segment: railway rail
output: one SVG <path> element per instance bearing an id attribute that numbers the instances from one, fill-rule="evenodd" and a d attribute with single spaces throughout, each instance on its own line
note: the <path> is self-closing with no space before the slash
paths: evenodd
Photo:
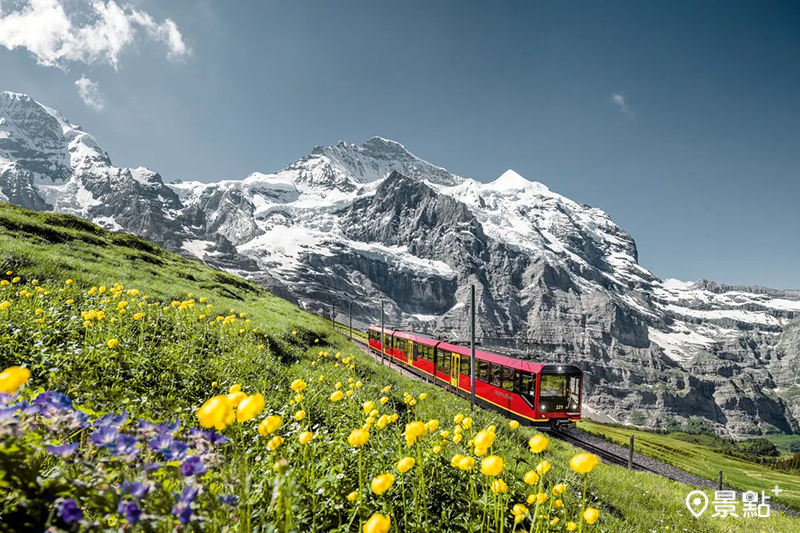
<path id="1" fill-rule="evenodd" d="M 575 427 L 553 429 L 537 428 L 553 437 L 598 456 L 606 463 L 624 467 L 628 466 L 630 450 L 584 432 Z M 718 483 L 687 472 L 677 467 L 657 461 L 649 457 L 634 453 L 631 465 L 633 469 L 663 477 L 698 488 L 732 490 L 737 489 L 727 486 L 718 487 Z M 421 376 L 398 364 L 390 356 L 383 360 L 404 376 L 420 380 L 425 380 Z M 368 341 L 354 335 L 351 340 L 361 347 L 364 352 L 375 360 L 380 361 L 380 357 L 371 352 Z M 772 508 L 793 517 L 800 517 L 800 512 L 773 501 Z M 337 326 L 333 329 L 347 336 L 349 332 L 348 328 Z"/>

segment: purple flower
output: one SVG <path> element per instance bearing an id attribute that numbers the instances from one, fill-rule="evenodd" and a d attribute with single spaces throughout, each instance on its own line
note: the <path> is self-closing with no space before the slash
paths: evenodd
<path id="1" fill-rule="evenodd" d="M 15 414 L 17 411 L 17 406 L 12 406 L 10 407 L 0 407 L 0 422 L 6 420 L 12 419 L 16 420 Z"/>
<path id="2" fill-rule="evenodd" d="M 154 438 L 149 441 L 149 445 L 155 452 L 164 454 L 163 453 L 169 450 L 173 442 L 173 437 L 165 433 L 163 433 L 158 435 Z"/>
<path id="3" fill-rule="evenodd" d="M 195 487 L 191 485 L 187 485 L 179 497 L 179 501 L 185 503 L 191 503 L 197 496 L 199 492 L 199 488 Z"/>
<path id="4" fill-rule="evenodd" d="M 224 444 L 228 442 L 228 439 L 222 435 L 216 432 L 202 430 L 198 428 L 191 428 L 189 431 L 190 436 L 206 440 L 213 446 Z"/>
<path id="5" fill-rule="evenodd" d="M 59 504 L 58 513 L 61 518 L 67 523 L 71 523 L 81 519 L 83 515 L 80 509 L 74 499 L 68 499 L 63 501 Z"/>
<path id="6" fill-rule="evenodd" d="M 181 441 L 173 441 L 169 449 L 165 450 L 162 450 L 162 454 L 167 461 L 183 460 L 186 456 L 186 452 L 188 449 L 188 445 Z"/>
<path id="7" fill-rule="evenodd" d="M 135 501 L 123 501 L 125 500 L 119 502 L 117 512 L 123 515 L 124 517 L 129 523 L 134 524 L 138 522 L 140 518 L 141 514 L 141 510 Z"/>
<path id="8" fill-rule="evenodd" d="M 237 504 L 239 499 L 235 496 L 231 495 L 221 495 L 223 496 L 219 496 L 219 498 L 220 502 L 224 505 L 228 505 L 233 506 Z"/>
<path id="9" fill-rule="evenodd" d="M 79 448 L 79 443 L 75 442 L 77 443 L 59 445 L 57 446 L 50 446 L 46 448 L 48 452 L 61 457 L 66 457 L 71 455 Z"/>
<path id="10" fill-rule="evenodd" d="M 106 447 L 114 444 L 119 436 L 119 432 L 118 428 L 109 426 L 104 426 L 93 432 L 90 437 L 90 441 L 95 445 L 101 447 Z"/>
<path id="11" fill-rule="evenodd" d="M 117 415 L 110 413 L 94 421 L 93 425 L 95 428 L 112 427 L 120 428 L 127 423 L 128 419 L 127 413 L 124 410 L 121 414 Z"/>
<path id="12" fill-rule="evenodd" d="M 71 415 L 74 421 L 82 428 L 89 428 L 89 415 L 79 410 L 75 410 Z"/>
<path id="13" fill-rule="evenodd" d="M 134 498 L 139 499 L 143 498 L 148 492 L 150 488 L 147 484 L 139 482 L 130 482 L 124 481 L 122 485 L 122 492 L 131 494 Z"/>
<path id="14" fill-rule="evenodd" d="M 32 402 L 46 409 L 58 411 L 66 411 L 74 409 L 71 399 L 65 394 L 55 391 L 46 391 L 36 397 Z"/>
<path id="15" fill-rule="evenodd" d="M 115 443 L 109 445 L 109 449 L 115 456 L 127 459 L 132 459 L 139 455 L 139 449 L 136 448 L 137 440 L 135 437 L 127 434 L 119 434 L 119 435 Z"/>
<path id="16" fill-rule="evenodd" d="M 10 394 L 6 393 L 0 393 L 0 404 L 9 404 L 14 398 L 15 397 Z"/>
<path id="17" fill-rule="evenodd" d="M 203 463 L 200 457 L 193 456 L 187 458 L 182 465 L 182 472 L 184 476 L 201 475 L 207 472 L 207 468 Z"/>
<path id="18" fill-rule="evenodd" d="M 186 525 L 191 521 L 193 512 L 188 502 L 180 502 L 174 506 L 172 510 L 172 514 L 176 517 L 181 524 Z"/>
<path id="19" fill-rule="evenodd" d="M 28 415 L 32 415 L 39 414 L 43 412 L 43 407 L 39 406 L 26 401 L 22 401 L 13 405 L 19 409 L 21 413 Z"/>
<path id="20" fill-rule="evenodd" d="M 156 429 L 161 433 L 166 433 L 173 436 L 177 433 L 181 426 L 181 420 L 175 420 L 171 422 L 164 422 L 157 425 Z"/>

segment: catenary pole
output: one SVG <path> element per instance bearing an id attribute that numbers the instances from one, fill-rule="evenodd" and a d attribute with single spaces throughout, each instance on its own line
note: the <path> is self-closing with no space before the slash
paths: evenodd
<path id="1" fill-rule="evenodd" d="M 351 298 L 348 302 L 349 325 L 349 337 L 351 341 L 352 339 L 352 300 Z"/>
<path id="2" fill-rule="evenodd" d="M 474 409 L 475 399 L 475 319 L 476 315 L 475 302 L 475 287 L 473 283 L 471 287 L 471 343 L 470 366 L 470 372 L 471 408 Z"/>

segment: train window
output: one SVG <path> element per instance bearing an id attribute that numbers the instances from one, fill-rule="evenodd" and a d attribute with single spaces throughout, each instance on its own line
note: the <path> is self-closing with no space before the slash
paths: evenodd
<path id="1" fill-rule="evenodd" d="M 535 376 L 530 373 L 526 372 L 521 372 L 519 378 L 519 385 L 520 383 L 519 393 L 524 395 L 535 396 Z"/>
<path id="2" fill-rule="evenodd" d="M 470 376 L 470 358 L 462 355 L 460 362 L 460 374 L 467 376 Z"/>
<path id="3" fill-rule="evenodd" d="M 513 391 L 514 387 L 514 369 L 507 367 L 501 367 L 501 384 L 502 388 L 508 391 Z"/>
<path id="4" fill-rule="evenodd" d="M 490 362 L 480 360 L 476 362 L 478 367 L 477 370 L 477 378 L 485 382 L 489 382 L 490 372 Z"/>
<path id="5" fill-rule="evenodd" d="M 492 385 L 500 387 L 501 385 L 501 371 L 502 367 L 495 364 L 491 364 L 490 371 L 490 382 Z"/>
<path id="6" fill-rule="evenodd" d="M 435 356 L 436 358 L 436 367 L 439 372 L 443 372 L 443 366 L 444 354 L 445 353 L 440 350 L 436 350 Z"/>
<path id="7" fill-rule="evenodd" d="M 449 375 L 451 368 L 451 358 L 452 356 L 450 352 L 445 352 L 440 350 L 437 355 L 438 359 L 437 364 L 438 370 L 443 373 Z"/>
<path id="8" fill-rule="evenodd" d="M 413 346 L 412 353 L 412 360 L 416 360 L 418 357 L 419 350 L 418 345 L 417 343 L 413 343 L 412 346 Z M 411 342 L 413 341 L 408 341 Z"/>

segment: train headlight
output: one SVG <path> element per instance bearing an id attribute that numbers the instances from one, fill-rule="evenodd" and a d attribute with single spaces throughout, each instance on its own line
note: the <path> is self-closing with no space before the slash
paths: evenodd
<path id="1" fill-rule="evenodd" d="M 546 406 L 542 405 L 540 407 L 540 411 L 544 412 L 548 410 L 547 409 Z"/>

